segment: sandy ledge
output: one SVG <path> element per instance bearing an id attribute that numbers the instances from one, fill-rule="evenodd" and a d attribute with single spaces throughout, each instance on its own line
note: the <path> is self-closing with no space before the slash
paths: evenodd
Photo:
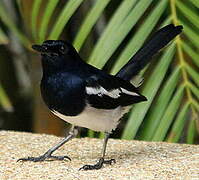
<path id="1" fill-rule="evenodd" d="M 108 143 L 107 154 L 107 158 L 115 158 L 117 162 L 112 165 L 106 165 L 101 170 L 87 171 L 77 171 L 82 165 L 94 163 L 100 155 L 102 144 L 102 140 L 85 138 L 79 139 L 74 139 L 56 151 L 55 155 L 67 155 L 71 157 L 72 161 L 49 161 L 33 163 L 35 162 L 15 162 L 19 158 L 29 156 L 36 156 L 40 155 L 52 146 L 58 142 L 61 138 L 56 136 L 40 134 L 36 134 L 8 131 L 0 131 L 0 179 L 5 180 L 9 179 L 13 180 L 18 179 L 38 180 L 53 179 L 57 180 L 66 179 L 137 179 L 199 179 L 199 145 L 185 145 L 155 142 L 131 141 L 118 140 L 110 139 Z"/>

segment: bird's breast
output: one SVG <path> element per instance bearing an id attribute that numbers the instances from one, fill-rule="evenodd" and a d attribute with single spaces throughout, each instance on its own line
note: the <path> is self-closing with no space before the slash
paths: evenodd
<path id="1" fill-rule="evenodd" d="M 52 76 L 47 78 L 43 78 L 40 85 L 41 89 L 41 94 L 44 101 L 48 107 L 48 108 L 52 110 L 53 109 L 65 115 L 74 116 L 80 114 L 83 110 L 85 106 L 85 92 L 82 81 L 78 77 L 68 76 L 61 74 L 62 75 L 58 74 L 60 75 Z"/>

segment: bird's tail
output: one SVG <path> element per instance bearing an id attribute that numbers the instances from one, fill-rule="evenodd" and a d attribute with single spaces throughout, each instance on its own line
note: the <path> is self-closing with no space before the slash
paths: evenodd
<path id="1" fill-rule="evenodd" d="M 145 43 L 141 49 L 137 51 L 135 55 L 130 59 L 126 65 L 124 65 L 116 75 L 116 76 L 129 81 L 136 75 L 149 63 L 152 58 L 152 56 L 158 52 L 159 50 L 165 46 L 173 39 L 179 34 L 182 32 L 183 27 L 181 26 L 175 26 L 172 24 L 171 24 L 164 27 L 157 31 L 147 43 Z"/>

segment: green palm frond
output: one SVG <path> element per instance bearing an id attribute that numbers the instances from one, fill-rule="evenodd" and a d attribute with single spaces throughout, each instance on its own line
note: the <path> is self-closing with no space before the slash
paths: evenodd
<path id="1" fill-rule="evenodd" d="M 7 44 L 9 40 L 8 39 L 8 38 L 5 33 L 4 33 L 2 29 L 0 29 L 0 44 Z"/>
<path id="2" fill-rule="evenodd" d="M 57 39 L 60 35 L 64 28 L 64 27 L 68 21 L 80 5 L 81 4 L 83 0 L 79 0 L 73 1 L 75 0 L 69 0 L 63 8 L 63 9 L 59 15 L 56 21 L 56 23 L 55 23 L 49 36 L 48 39 Z"/>
<path id="3" fill-rule="evenodd" d="M 171 0 L 169 3 L 170 5 L 170 13 L 171 21 L 176 25 L 181 23 L 184 27 L 184 35 L 186 40 L 182 40 L 182 35 L 177 37 L 174 42 L 176 47 L 175 54 L 175 64 L 170 63 L 170 67 L 172 68 L 172 72 L 167 78 L 167 82 L 163 81 L 162 84 L 166 84 L 158 95 L 158 97 L 154 99 L 150 109 L 145 109 L 147 105 L 142 104 L 138 105 L 141 108 L 137 107 L 133 108 L 130 119 L 132 123 L 128 122 L 126 130 L 124 132 L 123 137 L 128 139 L 135 137 L 138 132 L 139 134 L 139 138 L 144 140 L 161 141 L 166 139 L 170 142 L 178 142 L 182 134 L 182 130 L 184 129 L 188 119 L 192 130 L 194 130 L 197 128 L 192 128 L 197 125 L 199 120 L 198 117 L 198 91 L 196 92 L 198 88 L 198 82 L 199 76 L 195 69 L 196 67 L 192 66 L 192 54 L 193 56 L 193 63 L 198 67 L 198 61 L 196 52 L 199 49 L 195 48 L 193 51 L 194 46 L 198 48 L 198 43 L 197 39 L 198 37 L 197 32 L 199 23 L 196 20 L 197 14 L 192 8 L 191 13 L 187 14 L 187 3 L 180 1 Z M 188 16 L 188 23 L 195 23 L 196 31 L 189 26 L 185 24 L 181 18 L 177 16 L 178 11 L 177 7 L 181 7 L 179 9 L 184 16 Z M 193 142 L 195 136 L 190 136 L 189 133 L 194 133 L 188 130 L 187 134 L 187 142 Z M 135 125 L 138 120 L 140 125 L 137 125 L 137 129 L 133 128 L 133 132 L 129 133 L 130 129 L 130 125 L 133 126 Z M 150 78 L 149 78 L 143 90 L 143 93 L 149 82 L 150 84 Z M 142 128 L 139 132 L 139 127 L 142 122 Z M 189 54 L 189 61 L 185 58 Z M 155 74 L 159 77 L 159 72 Z M 156 87 L 151 84 L 153 88 Z M 188 112 L 190 114 L 188 117 Z"/>
<path id="4" fill-rule="evenodd" d="M 42 1 L 43 0 L 35 0 L 32 6 L 31 17 L 31 25 L 32 35 L 35 40 L 37 37 L 36 38 L 37 34 L 37 19 L 40 8 Z"/>
<path id="5" fill-rule="evenodd" d="M 11 31 L 14 33 L 25 47 L 29 47 L 30 43 L 28 39 L 26 37 L 20 30 L 16 25 L 9 15 L 10 14 L 6 13 L 6 8 L 2 2 L 0 2 L 0 19 L 10 30 Z"/>
<path id="6" fill-rule="evenodd" d="M 190 2 L 179 0 L 160 1 L 144 0 L 137 1 L 135 0 L 126 0 L 121 2 L 111 16 L 99 38 L 89 55 L 88 62 L 89 63 L 99 68 L 103 68 L 114 54 L 118 54 L 117 55 L 110 71 L 113 75 L 128 61 L 143 44 L 146 39 L 155 31 L 164 25 L 171 23 L 176 25 L 182 24 L 184 28 L 183 33 L 174 40 L 159 56 L 154 58 L 154 65 L 149 65 L 148 69 L 142 72 L 143 75 L 146 79 L 142 88 L 142 94 L 146 96 L 149 101 L 142 103 L 133 105 L 121 138 L 127 139 L 131 139 L 135 138 L 145 140 L 177 142 L 186 134 L 188 144 L 193 143 L 196 133 L 199 132 L 199 117 L 198 119 L 199 104 L 198 100 L 199 92 L 198 88 L 199 82 L 199 76 L 197 70 L 199 66 L 199 57 L 198 53 L 199 42 L 198 1 L 190 0 Z M 57 0 L 43 2 L 40 0 L 33 1 L 32 10 L 30 13 L 31 20 L 30 27 L 33 41 L 41 42 L 46 39 L 58 39 L 69 21 L 85 1 L 81 0 L 71 0 L 67 1 L 58 13 L 57 17 L 52 17 L 59 3 Z M 113 2 L 110 0 L 96 0 L 87 12 L 86 16 L 82 19 L 73 44 L 79 50 L 83 47 L 102 14 L 106 11 L 106 7 Z M 0 8 L 0 19 L 18 38 L 25 47 L 30 46 L 31 38 L 27 38 L 20 28 L 10 19 L 9 14 L 5 16 L 6 12 L 4 8 Z M 89 131 L 90 135 L 94 136 L 93 132 Z M 41 7 L 43 7 L 43 11 L 41 14 Z M 134 34 L 131 36 L 133 28 Z"/>
<path id="7" fill-rule="evenodd" d="M 13 110 L 13 107 L 7 95 L 1 85 L 0 86 L 0 107 L 2 107 L 5 111 L 10 112 L 14 111 Z"/>

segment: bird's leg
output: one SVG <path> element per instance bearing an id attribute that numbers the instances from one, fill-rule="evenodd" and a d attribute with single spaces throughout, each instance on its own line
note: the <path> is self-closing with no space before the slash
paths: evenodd
<path id="1" fill-rule="evenodd" d="M 102 152 L 102 156 L 98 161 L 96 164 L 92 165 L 85 165 L 78 170 L 96 170 L 102 168 L 103 164 L 108 164 L 112 165 L 111 164 L 116 162 L 115 159 L 106 160 L 104 159 L 106 150 L 106 148 L 108 140 L 110 134 L 109 133 L 105 133 L 105 135 L 103 147 Z"/>
<path id="2" fill-rule="evenodd" d="M 71 160 L 70 157 L 66 156 L 53 156 L 52 153 L 58 149 L 60 147 L 71 139 L 77 136 L 78 132 L 78 129 L 76 127 L 72 126 L 70 131 L 69 134 L 56 145 L 48 150 L 47 152 L 42 155 L 37 157 L 33 157 L 21 158 L 16 161 L 32 161 L 34 162 L 43 161 L 47 159 L 56 160 L 63 160 L 67 158 L 67 159 Z"/>

